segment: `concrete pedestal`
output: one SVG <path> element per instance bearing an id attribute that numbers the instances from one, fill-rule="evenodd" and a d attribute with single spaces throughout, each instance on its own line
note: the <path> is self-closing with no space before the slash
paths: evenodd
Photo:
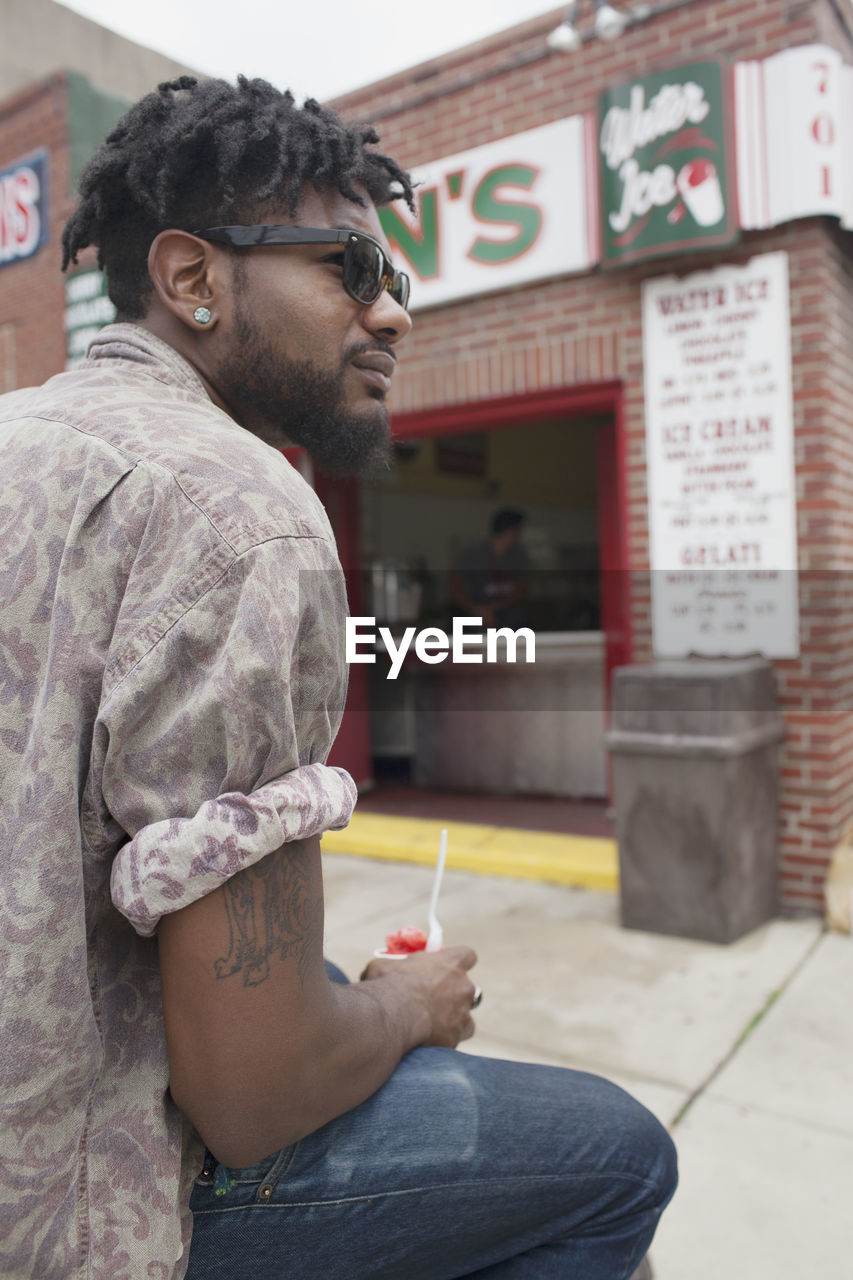
<path id="1" fill-rule="evenodd" d="M 620 668 L 614 672 L 612 726 L 606 737 L 612 758 L 616 832 L 619 849 L 622 922 L 628 927 L 722 943 L 731 942 L 775 915 L 777 904 L 778 784 L 778 744 L 785 730 L 778 708 L 772 666 L 762 658 L 723 660 L 687 659 Z"/>

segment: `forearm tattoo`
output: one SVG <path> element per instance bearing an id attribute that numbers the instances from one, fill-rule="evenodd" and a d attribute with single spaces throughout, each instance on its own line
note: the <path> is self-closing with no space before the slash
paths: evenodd
<path id="1" fill-rule="evenodd" d="M 304 979 L 304 972 L 322 904 L 311 891 L 308 872 L 310 854 L 303 850 L 294 850 L 290 856 L 285 852 L 265 859 L 259 864 L 235 875 L 222 888 L 229 929 L 229 955 L 216 959 L 214 967 L 216 977 L 222 979 L 241 973 L 243 986 L 256 986 L 266 980 L 270 973 L 269 959 L 277 954 L 282 959 L 296 956 L 300 981 Z"/>

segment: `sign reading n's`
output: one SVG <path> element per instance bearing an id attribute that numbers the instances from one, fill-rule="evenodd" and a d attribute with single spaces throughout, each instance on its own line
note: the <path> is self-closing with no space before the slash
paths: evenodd
<path id="1" fill-rule="evenodd" d="M 594 215 L 588 205 L 589 190 L 586 178 L 587 130 L 584 117 L 578 116 L 551 123 L 417 168 L 412 175 L 416 183 L 417 216 L 413 218 L 399 200 L 378 211 L 395 262 L 412 276 L 412 309 L 446 303 L 463 297 L 505 289 L 531 281 L 590 269 L 596 260 Z"/>
<path id="2" fill-rule="evenodd" d="M 46 242 L 48 231 L 47 185 L 47 150 L 41 150 L 16 162 L 0 171 L 0 268 L 31 256 Z"/>

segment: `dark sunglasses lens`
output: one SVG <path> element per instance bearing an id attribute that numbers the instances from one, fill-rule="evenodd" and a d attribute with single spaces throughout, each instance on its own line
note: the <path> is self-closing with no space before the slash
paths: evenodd
<path id="1" fill-rule="evenodd" d="M 409 300 L 410 290 L 410 281 L 408 276 L 401 271 L 397 271 L 394 276 L 390 289 L 391 296 L 403 309 L 407 309 Z"/>
<path id="2" fill-rule="evenodd" d="M 345 259 L 345 286 L 354 298 L 363 303 L 369 304 L 375 301 L 381 291 L 383 271 L 383 256 L 379 246 L 368 240 L 361 238 L 347 243 Z"/>

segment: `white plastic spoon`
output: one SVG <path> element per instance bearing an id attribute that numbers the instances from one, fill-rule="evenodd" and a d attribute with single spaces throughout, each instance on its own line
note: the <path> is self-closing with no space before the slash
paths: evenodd
<path id="1" fill-rule="evenodd" d="M 428 919 L 429 931 L 425 949 L 428 952 L 440 950 L 443 944 L 443 930 L 436 914 L 436 907 L 442 880 L 446 857 L 447 843 L 447 829 L 442 829 L 441 834 L 436 869 L 429 906 Z"/>

